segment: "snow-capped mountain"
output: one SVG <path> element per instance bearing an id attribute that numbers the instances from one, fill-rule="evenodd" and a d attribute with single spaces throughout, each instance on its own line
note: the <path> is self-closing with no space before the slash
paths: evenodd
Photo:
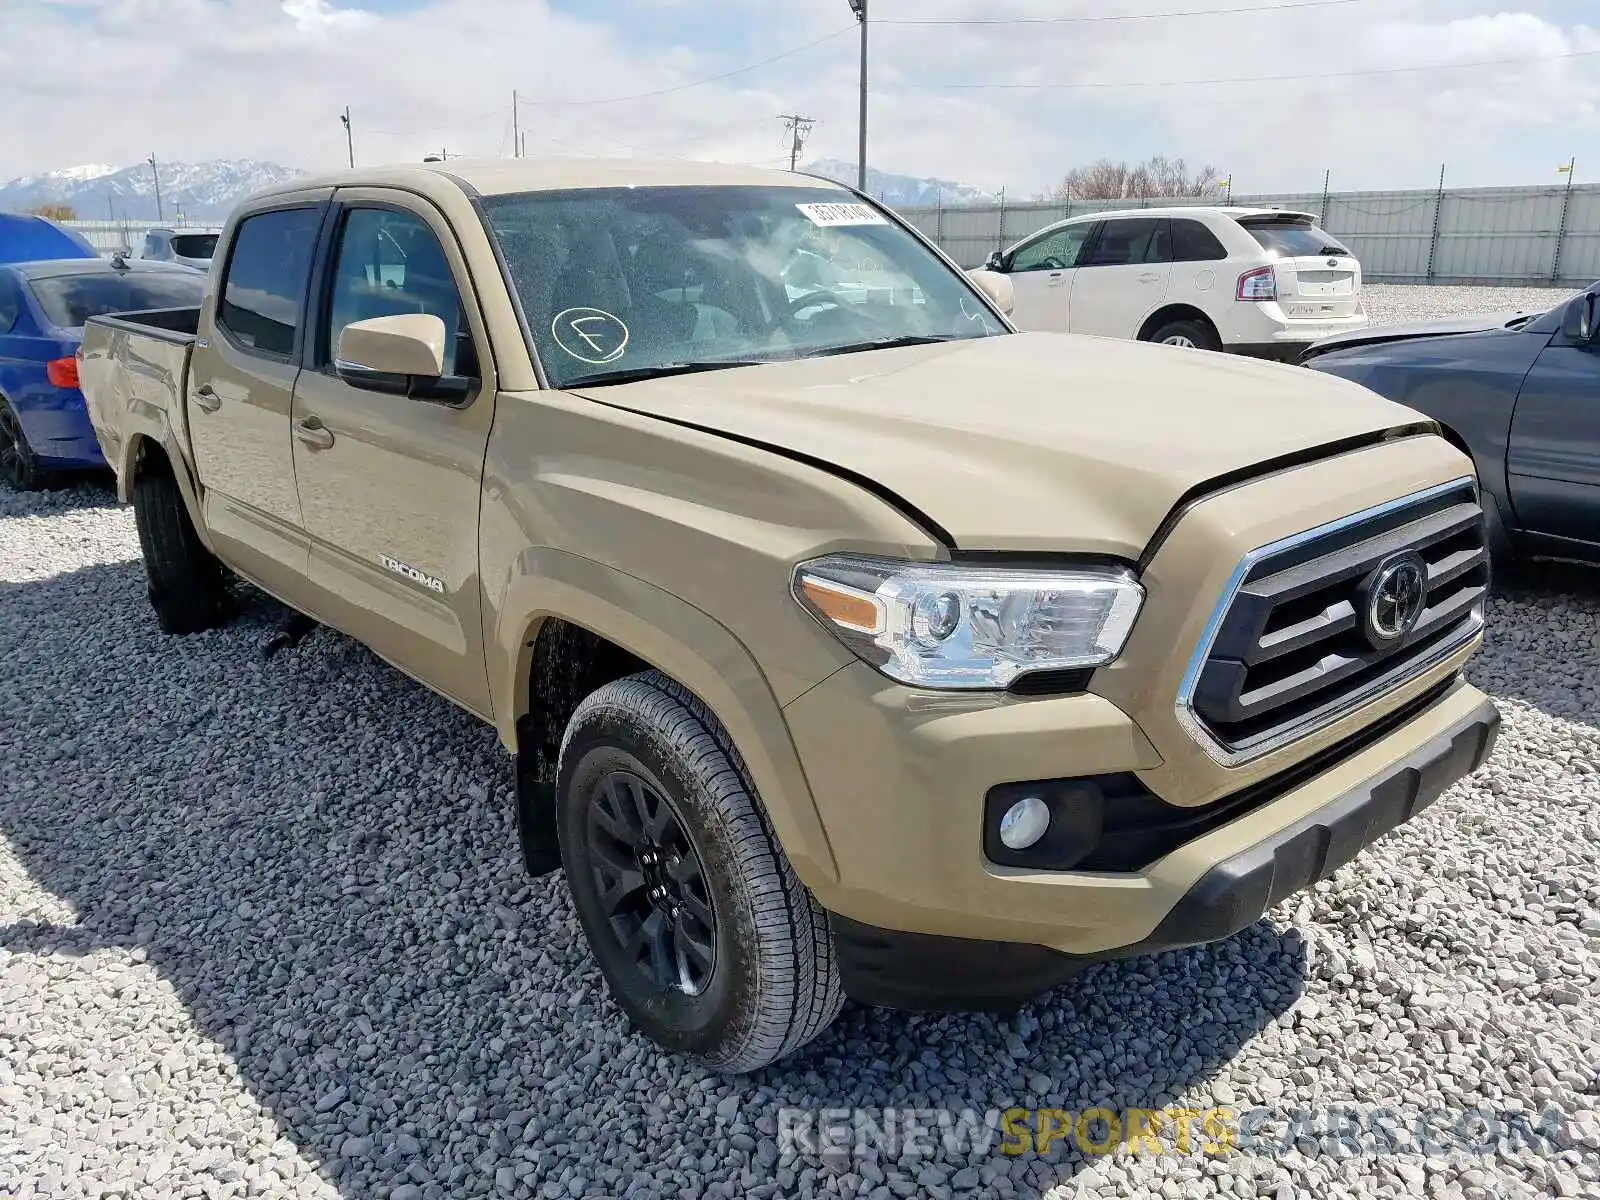
<path id="1" fill-rule="evenodd" d="M 126 167 L 93 164 L 64 168 L 0 183 L 0 211 L 21 211 L 45 204 L 67 204 L 80 219 L 150 221 L 157 220 L 155 177 L 149 162 Z M 162 215 L 169 222 L 181 216 L 187 221 L 217 221 L 226 215 L 238 199 L 257 189 L 290 180 L 303 172 L 273 163 L 248 160 L 216 160 L 200 163 L 158 162 Z"/>
<path id="2" fill-rule="evenodd" d="M 891 207 L 942 204 L 948 205 L 993 203 L 998 197 L 973 186 L 934 178 L 921 178 L 884 172 L 868 167 L 866 192 Z M 803 166 L 802 170 L 854 185 L 858 179 L 856 163 L 832 159 L 822 159 Z"/>

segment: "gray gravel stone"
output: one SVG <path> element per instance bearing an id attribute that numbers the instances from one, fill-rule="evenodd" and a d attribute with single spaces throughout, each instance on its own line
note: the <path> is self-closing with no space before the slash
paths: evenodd
<path id="1" fill-rule="evenodd" d="M 99 486 L 0 496 L 0 1194 L 18 1199 L 203 1196 L 431 1200 L 468 1196 L 1050 1196 L 1600 1196 L 1600 869 L 1600 575 L 1540 568 L 1491 605 L 1489 642 L 1468 673 L 1500 701 L 1506 724 L 1490 764 L 1336 874 L 1224 944 L 1101 965 L 1012 1018 L 901 1015 L 852 1007 L 811 1049 L 750 1079 L 719 1080 L 649 1046 L 626 1028 L 585 950 L 560 876 L 530 882 L 520 871 L 513 828 L 511 769 L 492 732 L 328 630 L 267 661 L 256 651 L 277 610 L 251 593 L 237 623 L 187 639 L 161 637 L 148 610 L 131 514 Z M 830 1160 L 785 1153 L 778 1110 L 826 1108 L 1209 1107 L 1375 1105 L 1564 1111 L 1567 1124 L 1555 1155 L 1493 1153 L 1464 1159 L 1320 1155 L 1054 1155 L 1049 1163 L 947 1151 L 935 1136 L 930 1157 Z M 1550 293 L 1370 286 L 1367 303 L 1379 322 L 1552 302 Z"/>

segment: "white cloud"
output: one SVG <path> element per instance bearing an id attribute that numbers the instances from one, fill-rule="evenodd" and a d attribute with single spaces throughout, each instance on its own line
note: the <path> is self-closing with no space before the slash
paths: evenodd
<path id="1" fill-rule="evenodd" d="M 738 49 L 638 43 L 629 22 L 705 30 L 707 0 L 687 8 L 665 0 L 594 6 L 584 18 L 553 13 L 545 0 L 438 0 L 430 7 L 395 13 L 319 0 L 6 0 L 6 36 L 0 40 L 0 110 L 13 116 L 0 147 L 0 178 L 89 161 L 254 157 L 314 168 L 341 164 L 346 149 L 339 113 L 352 106 L 359 161 L 415 159 L 439 148 L 490 156 L 511 151 L 511 90 L 520 90 L 530 153 L 652 154 L 779 163 L 785 153 L 777 113 L 801 111 L 819 119 L 807 156 L 855 157 L 856 43 L 844 0 L 778 7 L 769 0 L 716 0 L 716 19 Z M 1338 186 L 1426 185 L 1449 158 L 1454 182 L 1487 183 L 1544 179 L 1595 124 L 1600 57 L 1554 57 L 1600 50 L 1600 33 L 1580 23 L 1577 0 L 1545 0 L 1542 16 L 1469 0 L 1374 0 L 1232 17 L 1020 26 L 892 25 L 895 18 L 1108 15 L 1103 0 L 874 0 L 871 161 L 886 170 L 950 178 L 1027 195 L 1087 158 L 1180 154 L 1233 171 L 1242 189 L 1313 188 L 1329 166 Z M 1369 71 L 1534 56 L 1543 60 L 1519 65 L 1191 87 L 1105 85 Z M 547 103 L 635 95 L 720 73 L 837 31 L 842 35 L 805 52 L 712 85 L 620 104 Z M 964 89 L 932 85 L 1000 81 L 1080 85 L 1069 89 Z M 1143 11 L 1184 6 L 1125 0 Z"/>

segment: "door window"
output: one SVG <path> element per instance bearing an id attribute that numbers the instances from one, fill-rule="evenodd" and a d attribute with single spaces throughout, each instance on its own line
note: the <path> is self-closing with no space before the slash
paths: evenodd
<path id="1" fill-rule="evenodd" d="M 1171 221 L 1172 229 L 1173 260 L 1179 262 L 1219 261 L 1228 258 L 1228 252 L 1217 237 L 1201 221 L 1185 218 L 1178 218 Z"/>
<path id="2" fill-rule="evenodd" d="M 1076 266 L 1082 247 L 1093 227 L 1093 222 L 1085 222 L 1078 225 L 1061 228 L 1025 244 L 1014 252 L 1009 270 L 1014 273 L 1041 270 L 1063 270 Z"/>
<path id="3" fill-rule="evenodd" d="M 1121 266 L 1171 262 L 1170 222 L 1160 218 L 1126 218 L 1106 221 L 1085 266 Z"/>
<path id="4" fill-rule="evenodd" d="M 246 218 L 239 226 L 230 255 L 217 321 L 232 341 L 249 350 L 276 357 L 292 356 L 322 211 L 316 208 L 298 208 L 269 212 Z"/>
<path id="5" fill-rule="evenodd" d="M 477 378 L 479 371 L 459 292 L 439 239 L 419 216 L 391 209 L 354 208 L 349 211 L 340 235 L 327 322 L 322 336 L 320 360 L 326 367 L 337 355 L 339 338 L 347 324 L 377 317 L 406 314 L 427 314 L 439 317 L 446 327 L 444 375 Z"/>

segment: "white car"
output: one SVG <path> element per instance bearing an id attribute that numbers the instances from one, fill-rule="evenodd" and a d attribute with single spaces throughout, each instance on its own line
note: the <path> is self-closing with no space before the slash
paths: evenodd
<path id="1" fill-rule="evenodd" d="M 157 228 L 147 231 L 138 257 L 147 260 L 175 263 L 201 271 L 209 271 L 212 259 L 220 234 L 220 230 L 206 230 Z"/>
<path id="2" fill-rule="evenodd" d="M 1361 295 L 1361 265 L 1338 240 L 1320 228 L 1312 214 L 1282 210 L 1220 207 L 1176 207 L 1094 213 L 1060 222 L 991 257 L 985 267 L 1008 275 L 1016 295 L 1012 318 L 1024 330 L 1082 333 L 1233 352 L 1293 362 L 1311 342 L 1332 334 L 1364 327 L 1368 322 Z"/>

